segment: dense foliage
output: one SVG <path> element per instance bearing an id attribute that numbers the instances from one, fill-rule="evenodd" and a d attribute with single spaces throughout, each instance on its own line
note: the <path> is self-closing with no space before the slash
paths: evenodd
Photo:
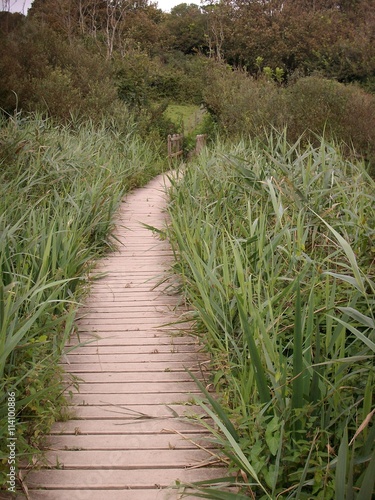
<path id="1" fill-rule="evenodd" d="M 196 321 L 196 333 L 212 356 L 212 385 L 218 390 L 215 400 L 203 386 L 207 399 L 200 403 L 214 422 L 206 424 L 223 448 L 224 458 L 235 476 L 212 487 L 201 485 L 195 496 L 226 499 L 244 498 L 281 499 L 372 499 L 375 465 L 375 434 L 373 401 L 375 375 L 374 256 L 375 186 L 361 164 L 344 160 L 338 147 L 323 140 L 319 146 L 301 147 L 301 141 L 290 146 L 283 135 L 271 134 L 265 142 L 240 143 L 236 146 L 218 144 L 214 150 L 189 167 L 174 184 L 170 206 L 171 224 L 169 236 L 174 245 L 177 262 L 175 269 L 182 277 L 183 288 L 192 307 L 191 319 Z M 232 495 L 225 487 L 234 481 L 240 491 Z"/>
<path id="2" fill-rule="evenodd" d="M 164 112 L 169 103 L 203 104 L 211 116 L 217 128 L 231 136 L 255 134 L 271 125 L 281 130 L 288 126 L 288 138 L 292 141 L 307 131 L 310 141 L 313 134 L 324 132 L 342 141 L 374 164 L 374 99 L 370 92 L 374 90 L 375 54 L 373 35 L 375 24 L 375 0 L 325 1 L 281 0 L 258 1 L 224 0 L 197 5 L 182 3 L 166 13 L 147 0 L 108 2 L 97 0 L 35 0 L 27 16 L 0 11 L 0 107 L 10 114 L 16 111 L 39 111 L 67 123 L 72 116 L 88 117 L 98 122 L 104 116 L 117 117 L 122 111 L 121 101 L 137 112 L 140 132 L 146 137 L 151 133 L 163 137 L 174 131 Z"/>
<path id="3" fill-rule="evenodd" d="M 374 173 L 375 159 L 375 96 L 366 92 L 355 85 L 345 85 L 336 81 L 314 76 L 300 78 L 286 86 L 281 86 L 270 77 L 253 78 L 246 71 L 235 71 L 225 65 L 215 65 L 210 72 L 211 77 L 210 84 L 203 96 L 205 105 L 220 126 L 220 130 L 230 137 L 241 137 L 246 133 L 254 137 L 265 136 L 271 127 L 281 131 L 286 127 L 288 140 L 295 142 L 303 133 L 306 140 L 317 143 L 324 132 L 326 138 L 338 139 L 345 144 L 345 149 L 348 154 L 353 148 L 355 152 L 362 155 L 372 166 Z"/>

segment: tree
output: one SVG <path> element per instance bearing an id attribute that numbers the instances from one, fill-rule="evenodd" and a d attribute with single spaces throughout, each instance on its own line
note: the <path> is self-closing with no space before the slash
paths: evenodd
<path id="1" fill-rule="evenodd" d="M 68 38 L 68 39 L 71 44 L 76 33 L 77 33 L 78 27 L 79 12 L 77 3 L 73 0 L 34 0 L 28 13 L 29 17 L 47 25 L 55 31 L 64 35 Z"/>
<path id="2" fill-rule="evenodd" d="M 206 53 L 207 49 L 206 24 L 206 13 L 198 6 L 194 4 L 181 3 L 173 8 L 170 14 L 167 14 L 165 19 L 166 39 L 166 44 L 169 48 L 183 52 L 185 54 L 192 54 L 198 52 Z"/>
<path id="3" fill-rule="evenodd" d="M 306 75 L 319 71 L 325 75 L 337 78 L 342 81 L 363 81 L 366 75 L 375 74 L 375 52 L 373 34 L 375 30 L 375 0 L 221 0 L 206 7 L 210 15 L 209 35 L 210 47 L 216 45 L 216 52 L 229 63 L 235 66 L 244 67 L 254 75 L 258 72 L 256 61 L 261 56 L 265 65 L 273 69 L 280 67 L 289 76 L 295 72 Z"/>

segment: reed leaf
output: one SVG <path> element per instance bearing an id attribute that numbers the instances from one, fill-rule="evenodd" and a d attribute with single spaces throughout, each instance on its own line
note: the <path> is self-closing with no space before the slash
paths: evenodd
<path id="1" fill-rule="evenodd" d="M 250 354 L 250 358 L 254 369 L 255 378 L 259 394 L 260 399 L 263 404 L 268 404 L 272 398 L 268 387 L 266 375 L 254 338 L 252 329 L 250 327 L 243 303 L 243 299 L 237 293 L 236 296 L 237 304 L 240 317 L 241 325 L 243 331 L 247 342 Z"/>
<path id="2" fill-rule="evenodd" d="M 297 278 L 296 289 L 295 318 L 294 329 L 293 354 L 293 370 L 292 393 L 292 409 L 302 408 L 303 404 L 303 392 L 304 386 L 302 374 L 303 370 L 303 342 L 302 319 L 301 294 L 300 293 L 300 282 Z"/>
<path id="3" fill-rule="evenodd" d="M 348 438 L 348 432 L 346 427 L 344 433 L 339 449 L 337 459 L 335 479 L 335 497 L 337 500 L 346 498 L 346 481 L 348 462 L 349 449 Z"/>

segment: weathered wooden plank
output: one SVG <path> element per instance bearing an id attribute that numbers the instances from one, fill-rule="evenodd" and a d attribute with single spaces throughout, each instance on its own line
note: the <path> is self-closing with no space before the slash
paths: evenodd
<path id="1" fill-rule="evenodd" d="M 159 381 L 154 381 L 150 382 L 134 382 L 126 383 L 128 382 L 94 383 L 80 383 L 78 389 L 72 388 L 73 393 L 76 392 L 82 395 L 87 394 L 144 394 L 171 393 L 181 392 L 196 393 L 200 392 L 196 385 L 193 381 L 181 382 L 172 381 L 167 383 L 163 383 Z"/>
<path id="2" fill-rule="evenodd" d="M 156 404 L 177 404 L 183 402 L 188 402 L 195 401 L 196 393 L 169 393 L 141 394 L 110 394 L 100 393 L 98 394 L 83 394 L 85 395 L 75 394 L 72 395 L 72 403 L 79 405 L 79 404 L 86 405 L 109 405 L 107 404 L 115 405 Z"/>
<path id="3" fill-rule="evenodd" d="M 166 311 L 162 312 L 156 311 L 146 312 L 140 313 L 139 311 L 134 313 L 130 311 L 128 315 L 126 309 L 120 312 L 104 315 L 103 313 L 95 314 L 82 314 L 77 320 L 77 325 L 81 326 L 92 325 L 105 326 L 111 324 L 117 325 L 138 324 L 144 325 L 149 324 L 160 326 L 166 323 L 179 325 L 181 324 L 178 320 L 178 317 L 173 313 Z M 183 324 L 187 328 L 187 320 Z"/>
<path id="4" fill-rule="evenodd" d="M 36 488 L 47 487 L 53 489 L 65 489 L 68 482 L 71 488 L 83 489 L 87 488 L 92 489 L 102 489 L 105 483 L 105 489 L 138 488 L 154 488 L 174 486 L 176 481 L 191 483 L 198 480 L 213 479 L 226 475 L 222 467 L 191 469 L 180 468 L 158 469 L 118 470 L 108 469 L 88 470 L 83 472 L 79 470 L 60 470 L 56 469 L 35 471 L 31 471 L 27 477 L 27 481 L 29 489 Z"/>
<path id="5" fill-rule="evenodd" d="M 149 363 L 165 361 L 175 362 L 179 361 L 188 363 L 192 361 L 204 360 L 206 356 L 200 353 L 159 352 L 156 348 L 148 352 L 139 354 L 130 352 L 122 354 L 108 354 L 100 352 L 96 354 L 74 354 L 74 350 L 69 356 L 69 360 L 70 364 L 79 363 L 81 364 L 86 363 L 99 363 L 103 364 L 112 363 Z"/>
<path id="6" fill-rule="evenodd" d="M 71 351 L 76 346 L 105 346 L 128 345 L 129 347 L 139 345 L 143 342 L 147 345 L 184 345 L 185 336 L 184 335 L 184 331 L 179 330 L 168 335 L 157 330 L 150 330 L 146 328 L 143 330 L 135 329 L 131 330 L 127 329 L 123 331 L 115 332 L 102 332 L 101 334 L 97 334 L 88 332 L 80 332 L 79 339 L 74 338 L 74 343 L 68 344 L 66 347 L 66 352 Z M 188 341 L 185 345 L 190 345 L 193 343 Z"/>
<path id="7" fill-rule="evenodd" d="M 119 500 L 179 500 L 182 498 L 180 493 L 176 490 L 168 489 L 159 489 L 155 488 L 149 489 L 139 489 L 135 490 L 127 489 L 116 489 L 110 490 L 106 489 L 98 490 L 89 489 L 86 487 L 83 489 L 59 490 L 32 490 L 32 500 Z M 190 500 L 197 497 L 184 493 L 183 499 Z M 17 497 L 16 500 L 25 499 L 26 497 Z"/>
<path id="8" fill-rule="evenodd" d="M 113 289 L 120 290 L 125 289 L 134 291 L 143 290 L 141 291 L 148 290 L 146 291 L 153 290 L 163 293 L 162 290 L 157 290 L 155 287 L 155 283 L 151 283 L 143 282 L 135 283 L 131 281 L 126 280 L 122 281 L 118 280 L 112 280 L 110 281 L 104 280 L 99 281 L 92 285 L 92 290 L 100 290 Z"/>
<path id="9" fill-rule="evenodd" d="M 146 327 L 160 330 L 162 326 L 164 331 L 171 330 L 178 330 L 176 329 L 185 330 L 188 328 L 187 325 L 181 325 L 172 323 L 163 327 L 163 319 L 165 322 L 166 318 L 146 318 L 143 322 L 142 318 L 129 318 L 126 322 L 122 322 L 114 320 L 113 319 L 113 323 L 109 323 L 103 322 L 100 324 L 96 324 L 96 326 L 94 322 L 84 321 L 86 322 L 79 321 L 78 325 L 81 331 L 92 331 L 109 332 L 124 331 L 124 328 L 127 327 L 145 328 Z"/>
<path id="10" fill-rule="evenodd" d="M 122 290 L 118 290 L 119 295 L 125 298 L 130 295 L 134 294 L 138 297 L 145 297 L 151 301 L 156 298 L 164 297 L 163 291 L 157 289 L 151 286 L 149 287 L 140 287 L 137 289 L 134 287 L 128 287 L 124 286 Z M 105 287 L 105 289 L 100 290 L 96 290 L 96 287 L 93 287 L 90 292 L 90 296 L 93 295 L 108 295 L 109 293 L 113 293 L 109 287 Z"/>
<path id="11" fill-rule="evenodd" d="M 164 346 L 176 346 L 183 349 L 188 346 L 191 348 L 198 346 L 200 348 L 197 341 L 194 337 L 180 336 L 154 336 L 153 334 L 140 336 L 133 336 L 129 337 L 124 335 L 115 337 L 111 336 L 106 338 L 96 339 L 89 335 L 81 334 L 79 342 L 75 339 L 66 345 L 66 350 L 73 348 L 95 348 L 100 347 L 101 349 L 106 348 L 112 348 L 128 346 L 141 347 L 146 347 L 147 345 Z"/>
<path id="12" fill-rule="evenodd" d="M 142 450 L 98 450 L 94 453 L 90 450 L 68 451 L 61 450 L 57 451 L 49 451 L 44 455 L 48 466 L 73 469 L 119 469 L 124 470 L 187 467 L 197 466 L 205 462 L 210 462 L 217 461 L 217 457 L 213 459 L 212 454 L 204 450 L 190 449 L 176 450 L 172 448 L 166 450 L 147 450 L 147 454 Z"/>
<path id="13" fill-rule="evenodd" d="M 132 421 L 126 418 L 122 422 L 117 419 L 99 420 L 84 420 L 74 419 L 64 422 L 57 422 L 53 424 L 51 434 L 102 434 L 119 434 L 123 435 L 128 434 L 172 434 L 179 430 L 182 434 L 189 433 L 206 433 L 205 429 L 195 422 L 191 422 L 184 418 L 171 417 L 167 418 L 152 418 L 144 417 L 142 414 Z"/>
<path id="14" fill-rule="evenodd" d="M 210 442 L 210 437 L 203 433 L 191 433 L 187 434 L 183 437 L 176 433 L 174 434 L 140 434 L 132 435 L 128 434 L 118 435 L 84 435 L 80 434 L 76 435 L 49 435 L 46 442 L 47 447 L 52 449 L 73 450 L 114 450 L 153 450 L 176 449 L 192 449 L 196 450 L 198 446 L 207 449 L 215 448 L 217 444 Z"/>
<path id="15" fill-rule="evenodd" d="M 98 371 L 94 372 L 89 372 L 79 377 L 85 383 L 98 383 L 105 382 L 103 383 L 132 382 L 138 382 L 136 383 L 145 382 L 158 382 L 162 383 L 171 382 L 191 382 L 192 380 L 191 376 L 185 371 L 166 371 L 162 372 L 158 371 L 146 372 L 103 372 Z M 197 378 L 202 379 L 201 372 L 195 370 L 194 374 Z M 66 374 L 66 381 L 71 380 L 71 374 Z"/>
<path id="16" fill-rule="evenodd" d="M 102 354 L 123 354 L 127 353 L 136 354 L 161 353 L 196 353 L 197 349 L 195 344 L 173 344 L 171 343 L 167 344 L 154 341 L 153 343 L 146 343 L 146 345 L 135 345 L 133 344 L 108 346 L 104 345 L 95 345 L 91 344 L 77 347 L 69 351 L 70 352 L 79 355 L 84 354 L 93 355 L 97 353 Z"/>
<path id="17" fill-rule="evenodd" d="M 156 303 L 160 302 L 165 304 L 172 303 L 176 299 L 161 294 L 161 292 L 155 292 L 139 293 L 135 294 L 125 290 L 115 294 L 109 292 L 105 292 L 99 293 L 92 291 L 91 295 L 93 299 L 93 303 L 97 303 L 100 299 L 99 303 L 108 302 L 124 302 L 122 303 L 145 301 L 149 301 L 152 303 Z"/>
<path id="18" fill-rule="evenodd" d="M 182 301 L 176 300 L 172 301 L 173 297 L 167 297 L 166 298 L 164 294 L 161 298 L 165 299 L 165 303 L 161 303 L 152 301 L 146 301 L 134 304 L 130 304 L 125 299 L 123 306 L 127 310 L 131 308 L 130 312 L 137 312 L 137 313 L 150 311 L 152 312 L 156 311 L 162 313 L 169 313 L 178 315 L 184 312 L 181 306 L 176 313 L 176 305 Z M 111 308 L 108 308 L 108 306 L 104 306 L 99 302 L 93 305 L 92 301 L 88 304 L 84 304 L 80 306 L 78 314 L 83 316 L 91 312 L 98 313 L 102 313 L 111 312 Z M 187 313 L 187 308 L 185 310 Z"/>
<path id="19" fill-rule="evenodd" d="M 72 364 L 66 363 L 61 364 L 65 371 L 78 374 L 86 372 L 120 372 L 124 373 L 133 372 L 159 372 L 157 371 L 166 372 L 186 372 L 186 370 L 195 371 L 199 369 L 200 363 L 195 363 L 190 361 L 172 362 L 157 362 L 152 363 L 151 367 L 149 363 L 113 363 L 110 367 L 101 365 L 101 366 L 97 363 L 76 363 Z"/>
<path id="20" fill-rule="evenodd" d="M 93 296 L 89 306 L 85 305 L 80 306 L 83 312 L 87 309 L 105 308 L 110 310 L 116 308 L 132 307 L 132 305 L 140 307 L 147 306 L 161 307 L 168 306 L 175 308 L 180 305 L 178 304 L 184 305 L 183 301 L 177 299 L 172 295 L 163 295 L 159 294 L 154 297 L 149 297 L 145 296 L 140 298 L 134 297 L 127 297 L 123 298 L 119 297 L 115 301 L 113 295 L 109 299 L 109 295 L 107 293 L 107 298 L 101 297 L 99 294 L 95 299 Z"/>
<path id="21" fill-rule="evenodd" d="M 142 325 L 134 322 L 124 325 L 120 324 L 118 325 L 109 325 L 109 329 L 105 329 L 100 324 L 96 330 L 93 325 L 82 325 L 81 328 L 77 333 L 82 336 L 92 336 L 92 338 L 115 338 L 120 336 L 127 337 L 138 336 L 138 331 L 140 337 L 153 337 L 157 338 L 166 337 L 167 335 L 174 336 L 181 336 L 188 332 L 187 327 L 177 324 L 172 324 L 165 326 L 161 325 L 161 321 L 159 325 L 148 324 Z"/>
<path id="22" fill-rule="evenodd" d="M 71 419 L 101 420 L 106 419 L 112 420 L 117 419 L 133 419 L 137 416 L 143 415 L 148 418 L 169 418 L 173 415 L 179 415 L 180 417 L 195 418 L 199 415 L 205 416 L 201 407 L 193 404 L 169 405 L 122 405 L 115 405 L 95 405 L 75 406 L 67 407 L 67 412 Z"/>

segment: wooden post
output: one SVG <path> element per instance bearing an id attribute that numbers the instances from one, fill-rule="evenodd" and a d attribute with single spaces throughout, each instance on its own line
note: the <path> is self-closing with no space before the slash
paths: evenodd
<path id="1" fill-rule="evenodd" d="M 177 157 L 183 154 L 182 143 L 183 145 L 183 135 L 181 134 L 174 134 L 172 135 L 168 135 L 168 158 L 170 159 L 176 157 Z"/>
<path id="2" fill-rule="evenodd" d="M 206 134 L 196 135 L 196 141 L 195 154 L 198 155 L 200 154 L 201 150 L 205 147 L 207 135 Z"/>

